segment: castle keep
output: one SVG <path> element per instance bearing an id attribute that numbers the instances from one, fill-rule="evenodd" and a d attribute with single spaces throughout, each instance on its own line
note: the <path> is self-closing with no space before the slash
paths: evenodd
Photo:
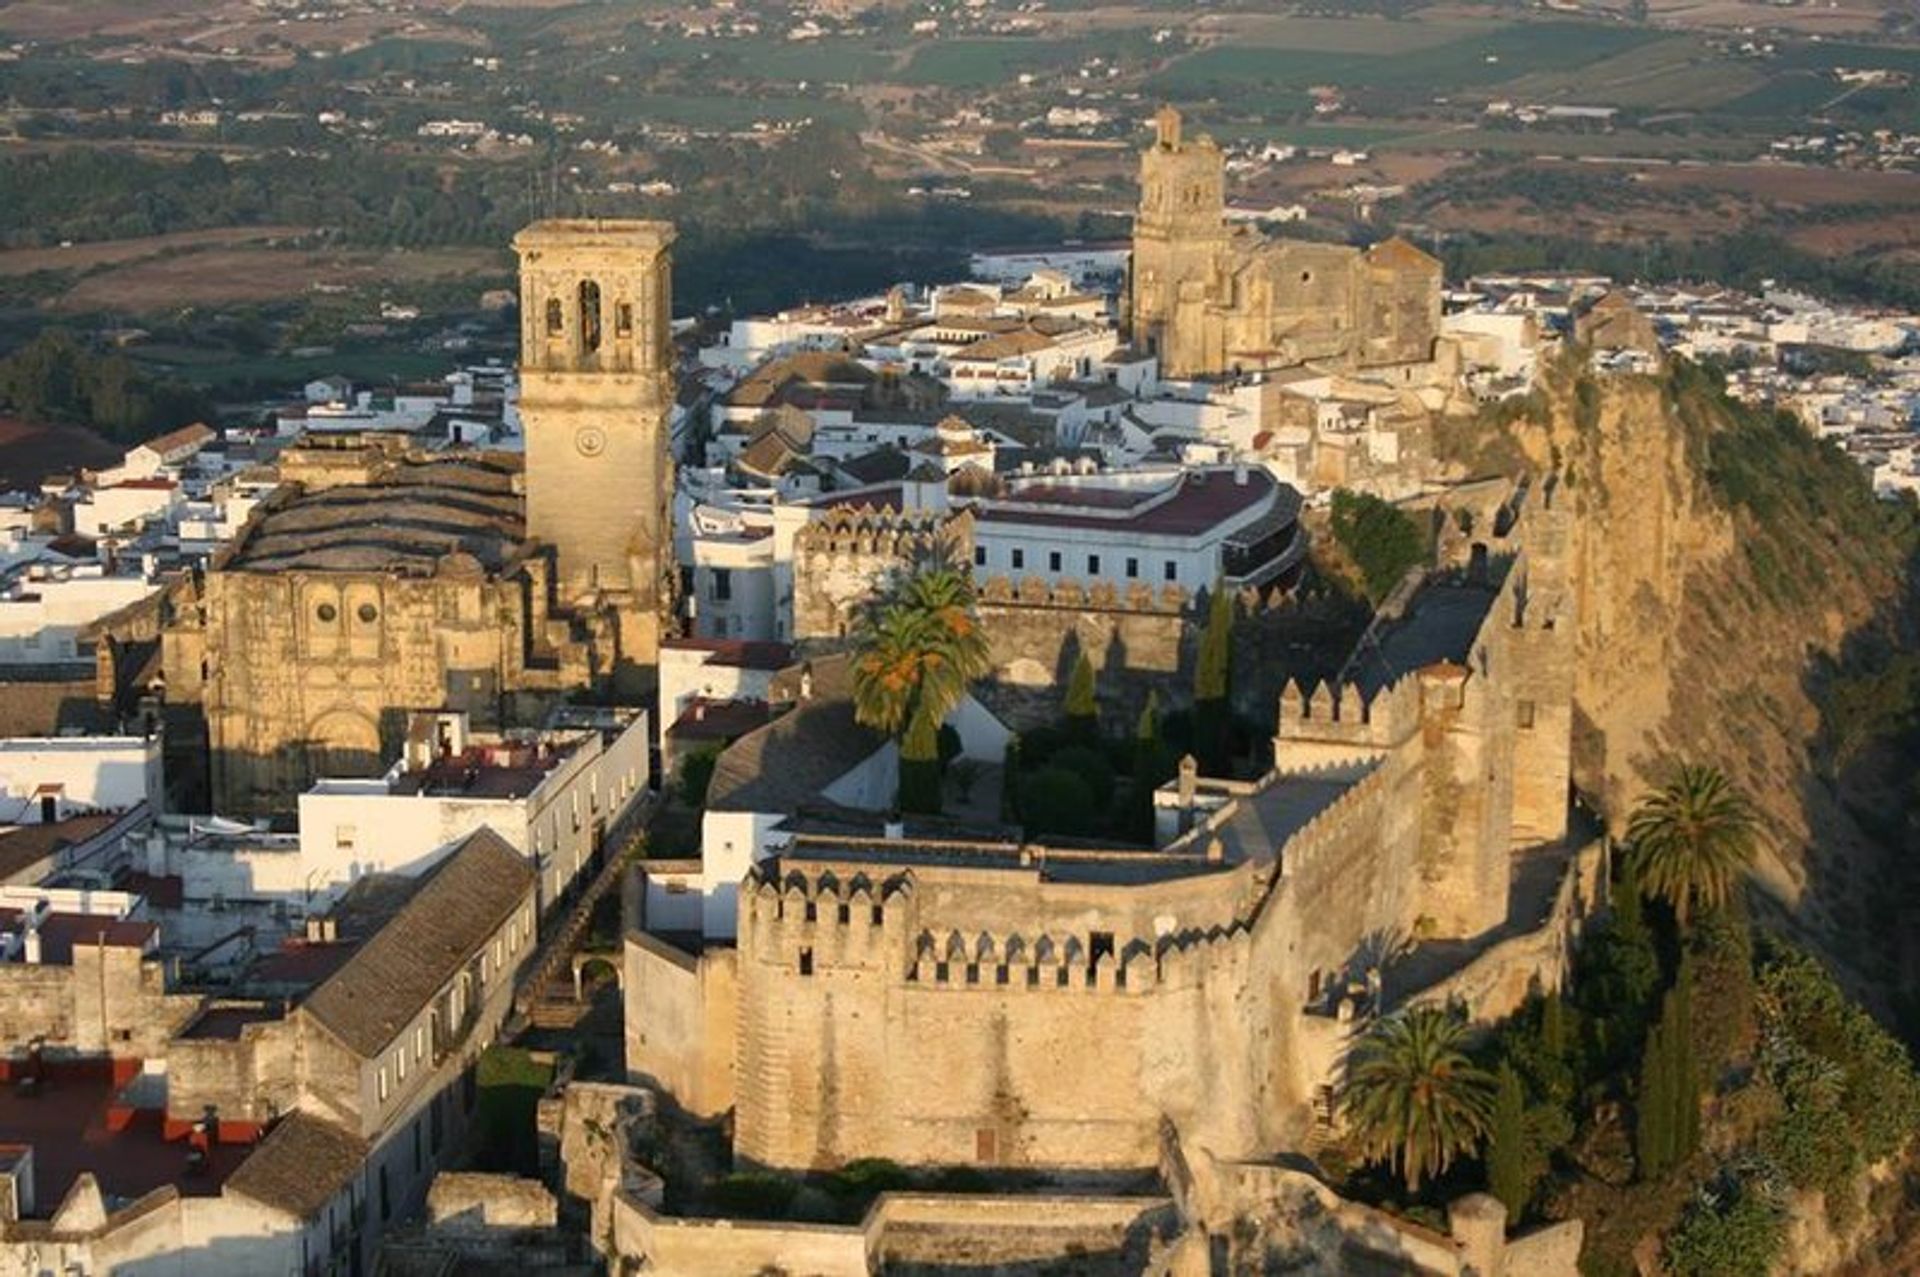
<path id="1" fill-rule="evenodd" d="M 1363 250 L 1341 245 L 1261 237 L 1250 230 L 1229 232 L 1225 215 L 1224 156 L 1211 138 L 1186 138 L 1180 113 L 1167 107 L 1156 118 L 1156 142 L 1141 155 L 1141 205 L 1136 219 L 1130 281 L 1129 324 L 1134 346 L 1158 356 L 1164 376 L 1188 378 L 1317 364 L 1353 369 L 1419 364 L 1432 360 L 1442 314 L 1440 262 L 1397 238 Z"/>
<path id="2" fill-rule="evenodd" d="M 1564 583 L 1565 516 L 1538 497 L 1514 533 L 1482 547 L 1471 565 L 1426 583 L 1401 616 L 1369 633 L 1333 684 L 1289 688 L 1278 705 L 1274 770 L 1256 782 L 1210 781 L 1187 769 L 1157 795 L 1157 848 L 1045 846 L 1017 840 L 849 831 L 798 819 L 751 870 L 737 900 L 737 944 L 681 955 L 657 934 L 628 938 L 629 1070 L 667 1085 L 694 1112 L 733 1111 L 736 1153 L 761 1165 L 808 1169 L 876 1155 L 905 1163 L 1120 1170 L 1154 1165 L 1165 1120 L 1188 1142 L 1232 1158 L 1308 1146 L 1330 1114 L 1329 1089 L 1348 1040 L 1368 1019 L 1413 999 L 1462 995 L 1480 1015 L 1517 1006 L 1532 980 L 1553 987 L 1563 975 L 1563 933 L 1592 902 L 1591 864 L 1568 841 L 1572 601 Z M 1488 974 L 1474 959 L 1515 936 L 1536 949 Z M 642 909 L 666 914 L 674 899 L 650 886 Z"/>

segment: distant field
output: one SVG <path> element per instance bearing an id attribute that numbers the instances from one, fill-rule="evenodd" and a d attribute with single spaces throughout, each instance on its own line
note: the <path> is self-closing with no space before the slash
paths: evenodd
<path id="1" fill-rule="evenodd" d="M 93 242 L 66 247 L 0 250 L 0 277 L 32 274 L 41 271 L 71 271 L 76 273 L 176 252 L 294 238 L 310 233 L 308 228 L 285 226 L 219 228 L 132 239 Z"/>
<path id="2" fill-rule="evenodd" d="M 1208 48 L 1181 60 L 1152 80 L 1153 89 L 1183 99 L 1241 97 L 1250 92 L 1298 93 L 1315 84 L 1443 92 L 1499 84 L 1527 75 L 1584 67 L 1664 37 L 1643 29 L 1539 21 L 1503 27 L 1391 56 L 1360 53 L 1332 54 L 1303 50 L 1239 46 Z"/>
<path id="3" fill-rule="evenodd" d="M 1556 70 L 1525 75 L 1502 85 L 1502 93 L 1521 101 L 1569 102 L 1653 110 L 1696 110 L 1718 106 L 1750 93 L 1766 83 L 1765 75 L 1749 63 L 1737 62 L 1711 50 L 1703 40 L 1690 36 L 1675 36 L 1650 42 L 1572 70 Z"/>
<path id="4" fill-rule="evenodd" d="M 1441 46 L 1500 28 L 1498 21 L 1463 19 L 1432 20 L 1420 15 L 1401 20 L 1365 17 L 1344 18 L 1227 13 L 1205 15 L 1192 23 L 1192 33 L 1226 44 L 1251 45 L 1306 52 L 1367 54 L 1381 56 L 1405 54 Z"/>
<path id="5" fill-rule="evenodd" d="M 297 300 L 319 284 L 365 289 L 505 271 L 503 252 L 485 249 L 384 250 L 284 250 L 244 245 L 139 259 L 90 274 L 51 304 L 60 311 L 137 313 L 188 306 Z"/>
<path id="6" fill-rule="evenodd" d="M 1023 72 L 1041 73 L 1078 67 L 1093 57 L 1112 58 L 1130 50 L 1138 51 L 1144 43 L 1137 35 L 1114 33 L 1096 37 L 1061 39 L 1030 37 L 990 39 L 954 39 L 928 43 L 917 50 L 899 78 L 905 82 L 955 88 L 990 88 L 1013 82 Z"/>
<path id="7" fill-rule="evenodd" d="M 317 377 L 338 374 L 355 381 L 378 385 L 397 380 L 404 382 L 445 373 L 455 363 L 455 356 L 406 351 L 348 351 L 307 359 L 265 355 L 252 357 L 227 356 L 217 352 L 136 347 L 130 352 L 137 361 L 200 386 L 213 387 L 267 383 L 295 386 Z"/>

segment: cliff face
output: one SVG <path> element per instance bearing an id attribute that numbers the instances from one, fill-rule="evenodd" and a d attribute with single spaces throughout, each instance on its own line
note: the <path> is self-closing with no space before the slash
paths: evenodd
<path id="1" fill-rule="evenodd" d="M 1755 876 L 1788 925 L 1854 976 L 1894 989 L 1907 965 L 1900 947 L 1902 821 L 1884 819 L 1905 797 L 1887 788 L 1886 755 L 1860 749 L 1845 768 L 1835 758 L 1830 688 L 1835 675 L 1872 666 L 1872 652 L 1897 651 L 1908 621 L 1909 516 L 1873 499 L 1859 468 L 1791 423 L 1726 403 L 1704 373 L 1682 365 L 1663 377 L 1590 378 L 1563 373 L 1514 420 L 1482 423 L 1464 442 L 1480 457 L 1497 456 L 1561 478 L 1556 501 L 1574 510 L 1579 629 L 1575 756 L 1576 783 L 1618 829 L 1637 797 L 1678 760 L 1721 766 L 1761 806 L 1768 831 Z"/>

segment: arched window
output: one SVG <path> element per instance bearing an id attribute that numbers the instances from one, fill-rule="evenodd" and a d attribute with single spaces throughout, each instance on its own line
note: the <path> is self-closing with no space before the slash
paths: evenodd
<path id="1" fill-rule="evenodd" d="M 579 288 L 579 299 L 581 319 L 581 337 L 583 349 L 587 351 L 597 351 L 601 343 L 600 289 L 596 282 L 590 280 L 582 282 Z"/>
<path id="2" fill-rule="evenodd" d="M 547 300 L 545 308 L 545 323 L 548 336 L 558 336 L 563 330 L 563 310 L 561 301 L 556 298 Z"/>

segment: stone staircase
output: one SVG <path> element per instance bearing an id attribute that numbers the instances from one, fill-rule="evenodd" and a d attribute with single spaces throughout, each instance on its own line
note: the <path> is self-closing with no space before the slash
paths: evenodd
<path id="1" fill-rule="evenodd" d="M 572 1027 L 587 1007 L 574 999 L 570 959 L 587 932 L 597 903 L 620 884 L 628 863 L 643 839 L 646 825 L 657 804 L 657 797 L 645 793 L 615 827 L 608 830 L 602 845 L 608 848 L 604 864 L 573 903 L 564 922 L 550 932 L 520 981 L 514 1000 L 515 1020 L 547 1027 Z M 573 1016 L 562 1024 L 549 1024 L 543 1020 L 560 1017 L 563 1005 Z"/>

